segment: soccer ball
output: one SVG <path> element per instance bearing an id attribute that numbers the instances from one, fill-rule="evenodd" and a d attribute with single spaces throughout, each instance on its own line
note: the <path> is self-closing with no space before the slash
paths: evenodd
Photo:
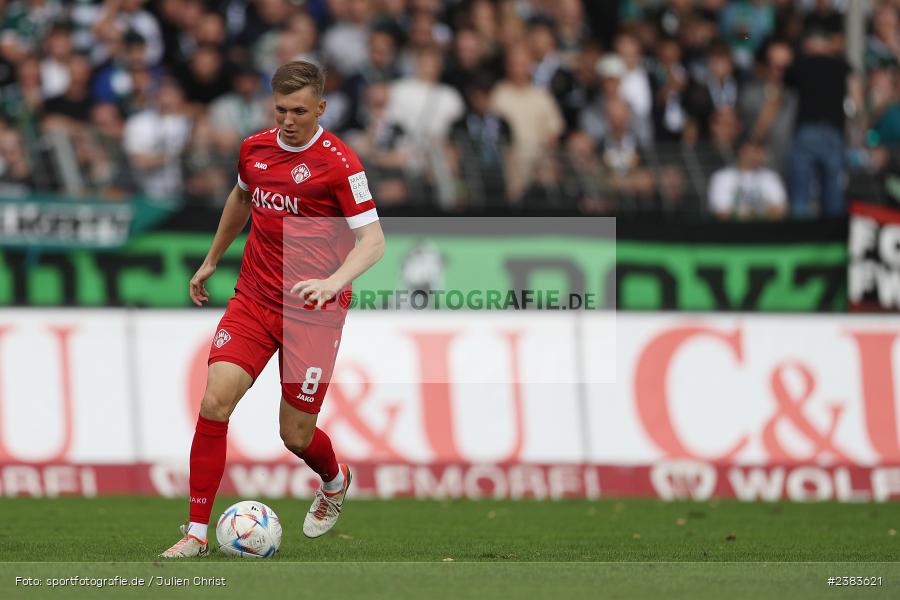
<path id="1" fill-rule="evenodd" d="M 274 511 L 263 503 L 256 501 L 240 501 L 227 509 L 219 518 L 216 529 L 216 536 L 220 550 L 224 555 L 245 558 L 266 558 L 274 555 L 280 546 L 282 531 L 281 523 Z"/>

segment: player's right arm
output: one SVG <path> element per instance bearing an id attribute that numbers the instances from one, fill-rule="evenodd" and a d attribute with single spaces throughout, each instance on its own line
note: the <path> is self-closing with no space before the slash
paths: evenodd
<path id="1" fill-rule="evenodd" d="M 248 222 L 251 212 L 251 197 L 250 192 L 242 189 L 239 184 L 236 184 L 226 201 L 214 239 L 204 261 L 190 281 L 190 295 L 193 302 L 198 306 L 208 300 L 208 293 L 205 287 L 205 281 L 212 276 L 221 257 Z"/>

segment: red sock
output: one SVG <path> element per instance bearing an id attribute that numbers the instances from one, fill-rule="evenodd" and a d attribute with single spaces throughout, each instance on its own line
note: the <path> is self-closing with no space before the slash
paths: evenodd
<path id="1" fill-rule="evenodd" d="M 333 479 L 338 475 L 339 469 L 335 454 L 332 445 L 331 440 L 323 430 L 316 428 L 309 446 L 299 455 L 307 464 L 316 473 L 325 481 L 329 481 Z"/>
<path id="2" fill-rule="evenodd" d="M 198 416 L 190 457 L 190 522 L 208 524 L 214 500 L 223 475 L 226 459 L 228 421 L 215 421 Z"/>

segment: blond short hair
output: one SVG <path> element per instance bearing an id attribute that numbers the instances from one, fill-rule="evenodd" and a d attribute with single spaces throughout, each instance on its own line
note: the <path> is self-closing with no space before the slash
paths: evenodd
<path id="1" fill-rule="evenodd" d="M 293 61 L 280 66 L 273 75 L 271 85 L 273 92 L 286 95 L 311 86 L 320 99 L 324 94 L 325 78 L 323 70 L 313 63 L 305 61 Z"/>

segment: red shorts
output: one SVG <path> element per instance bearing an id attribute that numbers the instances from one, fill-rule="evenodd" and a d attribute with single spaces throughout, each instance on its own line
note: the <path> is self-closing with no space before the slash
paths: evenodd
<path id="1" fill-rule="evenodd" d="M 208 364 L 221 361 L 233 363 L 244 369 L 255 381 L 274 353 L 278 350 L 283 399 L 299 411 L 315 414 L 320 411 L 332 374 L 343 329 L 311 324 L 282 318 L 280 313 L 267 307 L 258 305 L 243 294 L 239 293 L 230 300 L 217 328 L 211 345 Z"/>

